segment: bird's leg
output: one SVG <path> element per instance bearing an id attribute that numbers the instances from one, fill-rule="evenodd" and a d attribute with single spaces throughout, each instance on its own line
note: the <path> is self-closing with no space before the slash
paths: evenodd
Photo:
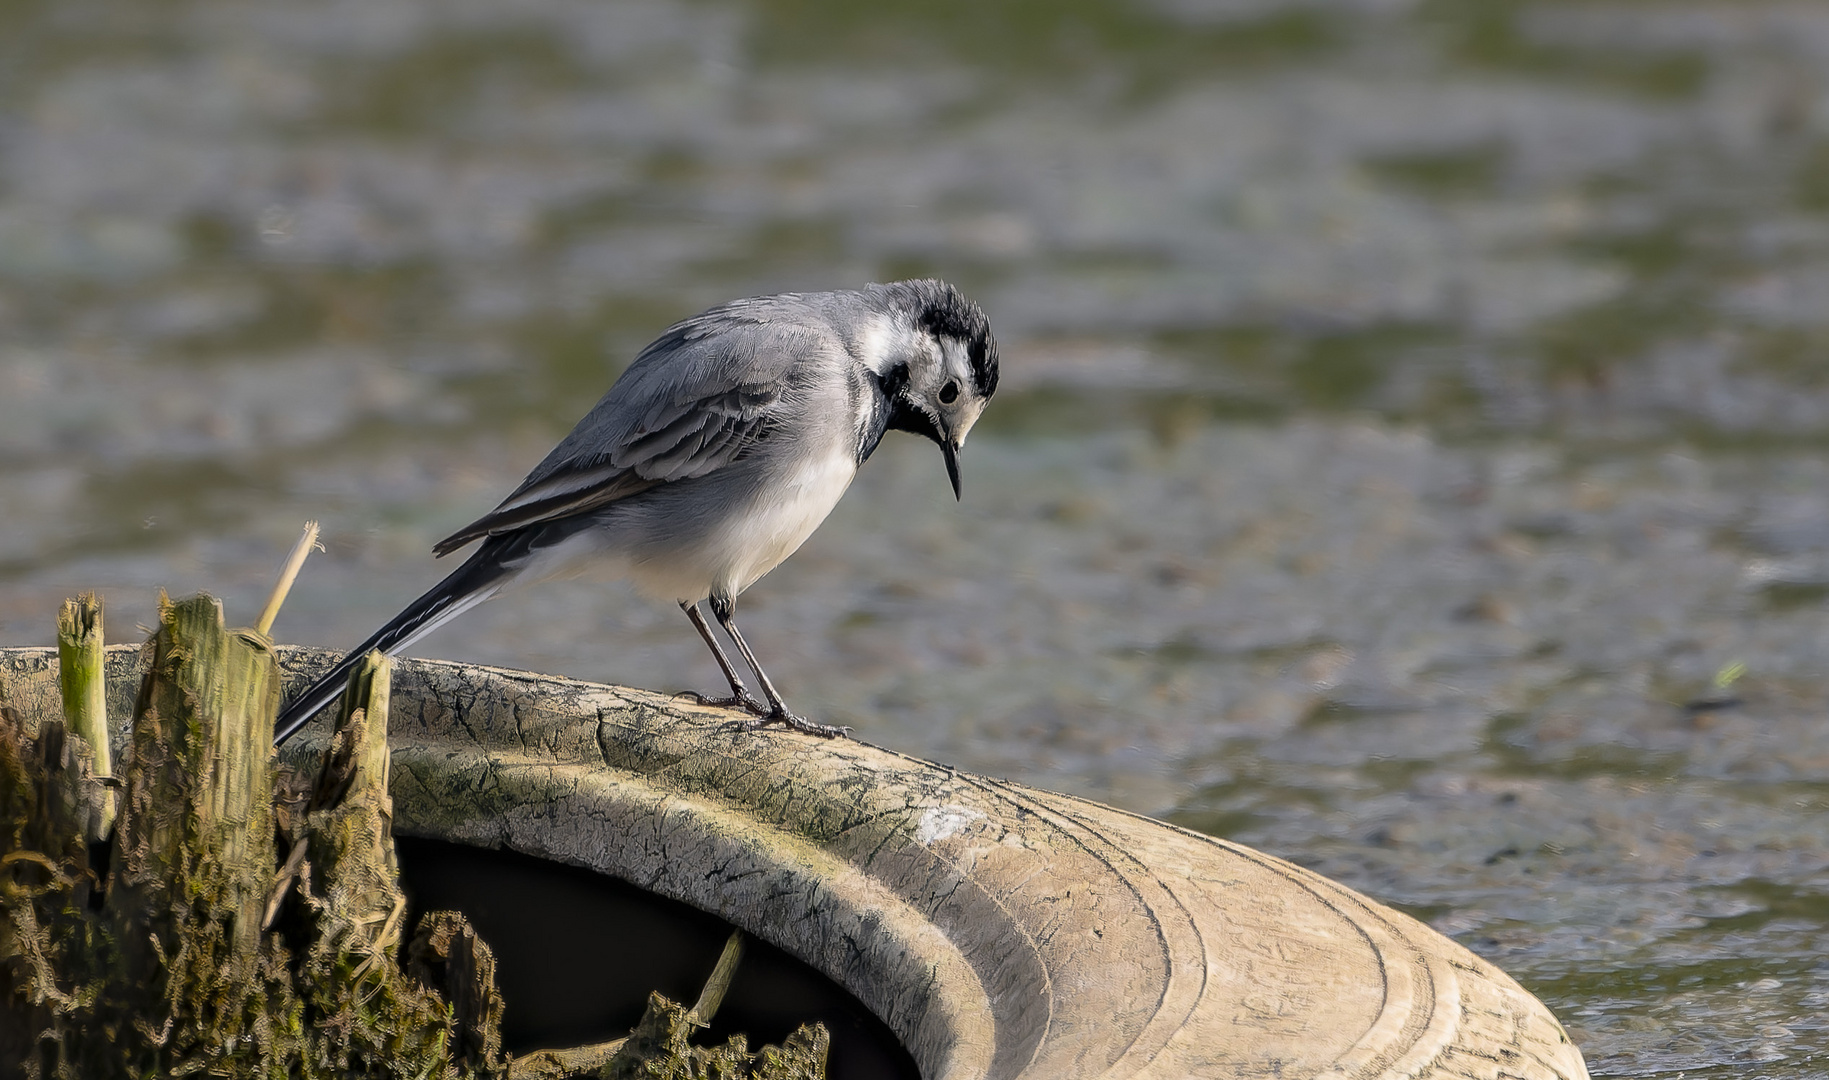
<path id="1" fill-rule="evenodd" d="M 681 601 L 680 606 L 712 652 L 720 668 L 730 684 L 732 695 L 727 698 L 711 698 L 693 691 L 687 691 L 678 696 L 694 698 L 699 704 L 717 707 L 737 707 L 760 717 L 770 715 L 770 708 L 751 694 L 713 635 L 696 603 Z"/>
<path id="2" fill-rule="evenodd" d="M 734 598 L 714 596 L 709 600 L 713 613 L 756 676 L 771 708 L 767 715 L 759 715 L 759 719 L 736 725 L 741 730 L 752 730 L 778 723 L 798 731 L 828 738 L 849 734 L 848 728 L 819 724 L 789 712 L 779 694 L 759 664 L 734 622 Z"/>

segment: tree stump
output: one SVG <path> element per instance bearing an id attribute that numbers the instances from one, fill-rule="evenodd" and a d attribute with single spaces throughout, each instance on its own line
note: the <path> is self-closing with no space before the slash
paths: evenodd
<path id="1" fill-rule="evenodd" d="M 107 733 L 99 605 L 67 605 L 60 633 L 60 695 L 68 721 L 47 715 L 46 702 L 9 701 L 8 680 L 0 678 L 0 1075 L 62 1080 L 197 1075 L 224 1077 L 501 1077 L 534 1080 L 590 1075 L 795 1080 L 823 1075 L 824 1031 L 805 1028 L 782 1047 L 750 1054 L 741 1039 L 711 1048 L 690 1045 L 698 1015 L 658 997 L 631 1039 L 511 1061 L 501 1051 L 499 1028 L 504 1005 L 494 983 L 492 953 L 458 913 L 438 912 L 424 918 L 401 967 L 406 908 L 394 856 L 387 734 L 392 663 L 375 654 L 353 672 L 333 734 L 313 778 L 279 774 L 271 741 L 282 683 L 272 644 L 258 632 L 226 630 L 218 602 L 201 597 L 161 606 L 160 628 L 146 646 L 116 810 Z"/>

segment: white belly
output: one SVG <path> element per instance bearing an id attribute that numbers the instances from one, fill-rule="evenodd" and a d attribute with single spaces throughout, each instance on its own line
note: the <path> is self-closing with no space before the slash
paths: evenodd
<path id="1" fill-rule="evenodd" d="M 849 452 L 841 452 L 810 460 L 785 482 L 768 485 L 770 497 L 759 497 L 732 511 L 701 537 L 679 537 L 678 543 L 658 548 L 647 544 L 638 559 L 616 558 L 618 551 L 599 548 L 595 556 L 612 555 L 604 568 L 625 573 L 639 591 L 653 600 L 695 602 L 714 594 L 737 595 L 797 550 L 834 508 L 856 474 L 856 461 Z"/>
<path id="2" fill-rule="evenodd" d="M 796 551 L 832 511 L 856 475 L 857 464 L 848 450 L 809 461 L 788 483 L 775 489 L 775 498 L 758 500 L 750 514 L 732 520 L 718 539 L 722 565 L 712 591 L 727 591 L 734 596 L 744 590 Z"/>

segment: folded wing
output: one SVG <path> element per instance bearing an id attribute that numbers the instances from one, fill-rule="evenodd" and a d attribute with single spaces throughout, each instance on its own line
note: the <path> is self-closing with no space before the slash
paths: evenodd
<path id="1" fill-rule="evenodd" d="M 674 328 L 648 348 L 573 432 L 493 511 L 438 543 L 433 549 L 440 557 L 480 538 L 587 513 L 659 485 L 704 476 L 743 457 L 777 419 L 786 376 L 796 359 L 820 344 L 811 329 L 791 324 L 755 324 L 715 310 Z"/>

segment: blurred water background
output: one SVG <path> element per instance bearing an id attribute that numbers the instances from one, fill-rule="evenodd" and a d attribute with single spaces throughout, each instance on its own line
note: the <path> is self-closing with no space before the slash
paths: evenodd
<path id="1" fill-rule="evenodd" d="M 1416 915 L 1517 975 L 1567 1022 L 1598 1076 L 1829 1076 L 1829 4 L 1748 0 L 1013 0 L 1007 3 L 807 0 L 369 0 L 122 3 L 4 0 L 0 36 L 0 642 L 47 643 L 61 597 L 99 587 L 117 642 L 154 617 L 157 590 L 216 592 L 248 622 L 304 518 L 322 520 L 326 538 L 275 628 L 280 639 L 347 648 L 442 574 L 429 544 L 493 506 L 667 322 L 734 295 L 938 274 L 982 301 L 1004 346 L 1005 386 L 964 454 L 965 503 L 954 505 L 933 446 L 891 437 L 821 533 L 742 600 L 747 632 L 792 704 L 880 744 L 1158 814 L 1293 858 Z M 617 588 L 552 586 L 495 602 L 426 642 L 418 652 L 675 690 L 720 682 L 686 620 Z"/>

